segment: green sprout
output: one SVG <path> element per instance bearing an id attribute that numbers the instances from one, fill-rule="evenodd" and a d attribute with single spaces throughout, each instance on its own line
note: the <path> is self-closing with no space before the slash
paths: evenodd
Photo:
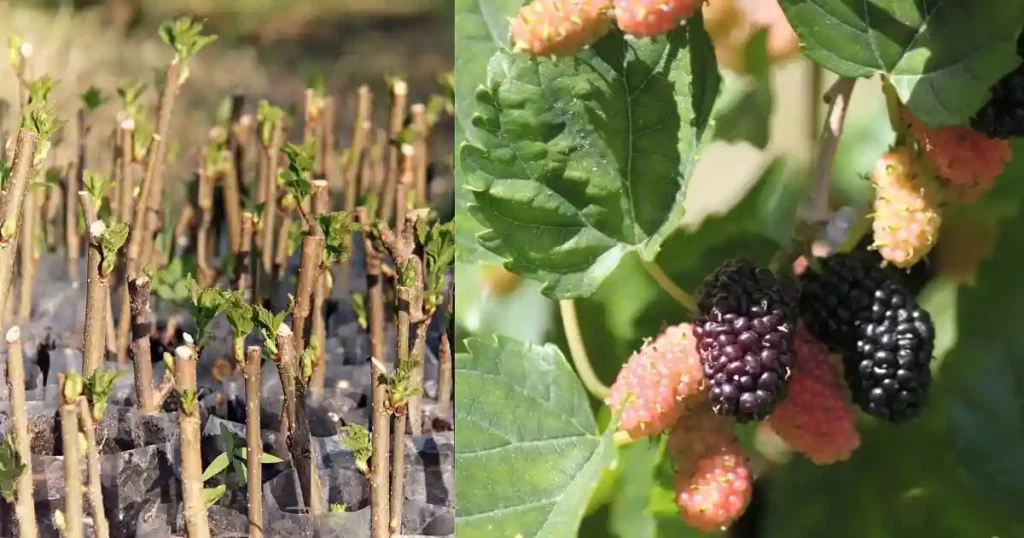
<path id="1" fill-rule="evenodd" d="M 340 428 L 340 436 L 348 448 L 352 451 L 356 466 L 363 474 L 369 476 L 370 471 L 368 462 L 372 454 L 371 440 L 368 431 L 362 425 L 355 423 L 351 423 Z"/>
<path id="2" fill-rule="evenodd" d="M 255 325 L 253 318 L 253 308 L 249 303 L 243 291 L 239 290 L 228 290 L 219 288 L 215 288 L 220 295 L 220 308 L 226 315 L 234 330 L 234 350 L 236 359 L 244 359 L 244 339 L 253 329 Z"/>
<path id="3" fill-rule="evenodd" d="M 296 202 L 303 200 L 312 192 L 312 184 L 308 178 L 315 165 L 316 145 L 316 139 L 311 139 L 302 145 L 298 145 L 290 143 L 285 145 L 282 149 L 289 161 L 288 169 L 281 171 L 279 178 L 279 182 L 286 190 L 296 198 Z"/>
<path id="4" fill-rule="evenodd" d="M 26 57 L 25 52 L 25 47 L 26 43 L 19 37 L 14 35 L 8 36 L 9 62 L 13 70 L 20 75 L 23 69 Z"/>
<path id="5" fill-rule="evenodd" d="M 334 513 L 339 513 L 347 511 L 347 505 L 344 503 L 330 503 L 329 508 L 329 512 Z"/>
<path id="6" fill-rule="evenodd" d="M 241 479 L 241 484 L 246 484 L 248 480 L 247 468 L 244 464 L 247 460 L 247 448 L 236 444 L 235 436 L 228 427 L 222 424 L 218 436 L 225 450 L 212 460 L 202 475 L 202 481 L 205 482 L 222 473 L 230 467 Z M 283 463 L 282 459 L 272 454 L 263 452 L 260 460 L 262 464 L 270 464 Z"/>
<path id="7" fill-rule="evenodd" d="M 194 411 L 198 398 L 197 392 L 190 389 L 184 389 L 179 392 L 181 403 L 181 408 L 187 415 L 191 415 Z"/>
<path id="8" fill-rule="evenodd" d="M 197 264 L 194 257 L 188 256 L 175 256 L 169 263 L 156 271 L 151 278 L 153 291 L 159 298 L 177 304 L 190 296 L 187 284 L 187 276 L 194 273 L 197 269 Z"/>
<path id="9" fill-rule="evenodd" d="M 64 124 L 56 119 L 55 108 L 49 101 L 50 94 L 60 81 L 45 75 L 27 84 L 29 96 L 29 103 L 22 113 L 21 128 L 35 133 L 39 139 L 38 146 L 34 160 L 36 165 L 44 161 L 51 147 L 49 138 Z"/>
<path id="10" fill-rule="evenodd" d="M 427 308 L 431 313 L 441 301 L 447 282 L 446 274 L 448 270 L 454 262 L 455 254 L 455 236 L 453 223 L 442 224 L 436 224 L 430 227 L 428 231 L 420 232 L 420 241 L 424 248 L 426 267 L 425 298 Z"/>
<path id="11" fill-rule="evenodd" d="M 216 35 L 202 35 L 204 23 L 195 21 L 188 17 L 184 17 L 171 21 L 166 21 L 159 26 L 159 36 L 163 41 L 174 49 L 177 56 L 183 64 L 202 48 L 216 40 Z"/>
<path id="12" fill-rule="evenodd" d="M 257 119 L 259 127 L 259 134 L 260 140 L 263 146 L 270 146 L 271 139 L 274 126 L 284 115 L 284 111 L 280 108 L 272 105 L 266 100 L 262 100 L 258 103 L 257 112 Z"/>
<path id="13" fill-rule="evenodd" d="M 306 383 L 311 378 L 315 364 L 319 355 L 319 346 L 315 341 L 311 341 L 307 347 L 302 352 L 299 358 L 300 369 L 302 378 Z"/>
<path id="14" fill-rule="evenodd" d="M 97 213 L 102 213 L 107 203 L 107 195 L 114 184 L 107 176 L 99 172 L 90 170 L 86 170 L 83 175 L 83 189 L 88 195 Z"/>
<path id="15" fill-rule="evenodd" d="M 338 211 L 317 217 L 318 223 L 325 237 L 325 266 L 346 260 L 350 253 L 346 243 L 352 234 L 360 229 L 360 225 L 355 221 L 352 214 L 344 211 Z"/>
<path id="16" fill-rule="evenodd" d="M 76 372 L 68 372 L 65 378 L 65 382 L 62 394 L 65 402 L 74 402 L 82 393 L 84 389 L 84 382 L 82 376 Z"/>
<path id="17" fill-rule="evenodd" d="M 146 89 L 146 85 L 142 82 L 138 80 L 133 80 L 118 88 L 117 92 L 122 102 L 122 106 L 126 115 L 137 122 L 143 115 L 143 110 L 142 97 Z"/>
<path id="18" fill-rule="evenodd" d="M 400 361 L 396 369 L 388 375 L 389 395 L 391 411 L 397 414 L 403 412 L 407 403 L 410 398 L 423 392 L 423 387 L 416 385 L 412 382 L 412 375 L 413 371 L 420 361 L 411 359 L 406 361 Z"/>
<path id="19" fill-rule="evenodd" d="M 92 414 L 93 420 L 97 422 L 101 420 L 103 414 L 108 404 L 108 399 L 114 383 L 120 377 L 121 373 L 114 371 L 109 372 L 101 370 L 97 370 L 91 375 L 85 378 L 83 382 L 83 391 L 89 401 L 92 402 Z"/>
<path id="20" fill-rule="evenodd" d="M 252 305 L 253 313 L 253 322 L 258 329 L 263 339 L 264 347 L 272 357 L 276 357 L 278 350 L 276 344 L 276 337 L 277 331 L 290 311 L 290 308 L 275 314 L 260 305 Z"/>
<path id="21" fill-rule="evenodd" d="M 222 304 L 222 297 L 217 288 L 201 288 L 191 274 L 186 277 L 186 284 L 191 302 L 190 309 L 197 326 L 199 347 L 204 346 L 209 339 L 213 320 L 219 314 Z"/>
<path id="22" fill-rule="evenodd" d="M 357 316 L 357 320 L 360 326 L 364 329 L 366 329 L 368 325 L 368 320 L 364 294 L 358 292 L 354 292 L 351 297 L 352 301 L 352 306 Z"/>
<path id="23" fill-rule="evenodd" d="M 13 432 L 9 432 L 3 436 L 3 441 L 0 445 L 0 494 L 7 503 L 14 503 L 15 490 L 17 479 L 24 473 L 26 466 L 21 460 L 17 451 L 13 443 Z"/>
<path id="24" fill-rule="evenodd" d="M 0 159 L 0 190 L 6 190 L 10 183 L 12 168 L 11 163 L 5 160 Z"/>
<path id="25" fill-rule="evenodd" d="M 307 75 L 306 87 L 313 90 L 316 96 L 321 97 L 325 95 L 326 87 L 325 77 L 322 71 L 317 70 L 313 70 Z"/>
<path id="26" fill-rule="evenodd" d="M 106 96 L 101 90 L 94 86 L 90 86 L 87 90 L 80 95 L 80 99 L 85 110 L 89 112 L 93 112 L 110 100 L 109 96 Z"/>
<path id="27" fill-rule="evenodd" d="M 102 276 L 108 276 L 113 272 L 117 259 L 117 253 L 124 245 L 127 240 L 129 232 L 129 228 L 127 224 L 123 223 L 117 223 L 112 226 L 106 228 L 97 238 L 102 254 L 100 271 Z"/>

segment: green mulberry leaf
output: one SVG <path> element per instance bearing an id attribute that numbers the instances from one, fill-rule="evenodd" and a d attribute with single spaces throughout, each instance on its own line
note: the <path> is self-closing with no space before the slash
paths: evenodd
<path id="1" fill-rule="evenodd" d="M 488 229 L 477 236 L 482 246 L 506 259 L 507 269 L 544 283 L 544 294 L 559 298 L 590 295 L 626 253 L 637 251 L 646 259 L 653 259 L 667 236 L 677 228 L 682 218 L 685 187 L 706 137 L 708 121 L 720 84 L 713 48 L 699 17 L 682 27 L 654 39 L 632 39 L 614 31 L 577 58 L 554 61 L 501 51 L 491 59 L 487 83 L 477 91 L 477 113 L 472 120 L 480 139 L 478 145 L 462 145 L 460 157 L 466 187 L 473 194 L 467 210 Z"/>

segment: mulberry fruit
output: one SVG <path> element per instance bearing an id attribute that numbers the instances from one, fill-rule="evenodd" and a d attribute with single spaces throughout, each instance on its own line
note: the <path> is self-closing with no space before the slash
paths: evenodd
<path id="1" fill-rule="evenodd" d="M 728 418 L 714 413 L 705 399 L 702 405 L 695 405 L 688 409 L 672 427 L 668 439 L 668 453 L 678 466 L 691 466 L 704 457 L 711 454 L 716 450 L 737 440 L 732 423 Z"/>
<path id="2" fill-rule="evenodd" d="M 941 219 L 933 186 L 905 147 L 888 153 L 879 160 L 872 174 L 872 180 L 875 190 L 873 232 L 874 246 L 885 260 L 899 267 L 908 267 L 914 264 L 929 252 L 937 240 Z"/>
<path id="3" fill-rule="evenodd" d="M 855 415 L 846 398 L 838 370 L 829 358 L 827 347 L 813 338 L 802 326 L 797 332 L 794 344 L 796 359 L 786 398 L 777 405 L 774 413 L 768 420 L 770 427 L 796 451 L 802 453 L 815 463 L 821 465 L 846 460 L 860 444 L 860 437 L 855 425 Z"/>
<path id="4" fill-rule="evenodd" d="M 784 394 L 792 360 L 791 348 L 798 315 L 797 288 L 789 278 L 777 276 L 767 268 L 759 268 L 746 260 L 731 260 L 705 279 L 700 295 L 699 304 L 700 316 L 693 329 L 702 363 L 704 375 L 709 384 L 708 397 L 716 413 L 734 416 L 741 422 L 762 419 L 771 414 L 775 404 Z"/>
<path id="5" fill-rule="evenodd" d="M 696 461 L 695 465 L 678 467 L 675 477 L 675 495 L 681 518 L 688 524 L 706 532 L 726 527 L 741 516 L 750 502 L 752 490 L 751 475 L 746 463 L 746 457 L 737 443 L 732 443 L 721 447 Z"/>
<path id="6" fill-rule="evenodd" d="M 511 23 L 510 30 L 515 51 L 528 53 L 534 56 L 572 56 L 599 39 L 611 28 L 611 17 L 612 7 L 611 0 L 536 0 L 522 7 Z"/>
<path id="7" fill-rule="evenodd" d="M 1006 139 L 1024 136 L 1024 63 L 1006 75 L 991 88 L 989 101 L 978 110 L 971 122 L 971 126 L 977 131 L 994 138 Z M 1019 38 L 1017 44 L 1018 55 L 1024 57 L 1024 33 Z"/>
<path id="8" fill-rule="evenodd" d="M 992 187 L 1012 155 L 1010 144 L 1007 140 L 991 138 L 967 126 L 928 128 L 911 115 L 909 111 L 904 111 L 904 117 L 909 123 L 922 148 L 938 175 L 949 182 L 946 190 L 961 200 L 967 202 L 973 201 Z"/>
<path id="9" fill-rule="evenodd" d="M 944 231 L 942 240 L 938 242 L 933 250 L 916 263 L 909 267 L 900 269 L 892 267 L 884 268 L 908 290 L 916 296 L 927 285 L 935 278 L 938 272 L 938 262 L 936 258 L 939 253 L 938 251 L 948 238 L 948 234 Z M 886 262 L 879 253 L 871 248 L 873 240 L 870 234 L 866 234 L 858 243 L 854 250 L 869 259 L 878 266 L 883 266 Z"/>
<path id="10" fill-rule="evenodd" d="M 930 365 L 934 342 L 934 327 L 928 313 L 919 307 L 914 297 L 889 271 L 874 264 L 868 257 L 856 253 L 834 255 L 821 261 L 821 272 L 810 271 L 801 276 L 800 310 L 807 328 L 817 339 L 842 353 L 845 376 L 855 403 L 868 413 L 896 422 L 916 417 L 925 402 L 931 380 Z"/>
<path id="11" fill-rule="evenodd" d="M 634 438 L 659 434 L 672 426 L 683 412 L 689 400 L 702 395 L 701 386 L 703 379 L 702 370 L 689 324 L 681 324 L 668 328 L 654 340 L 648 342 L 630 358 L 620 371 L 606 402 L 613 411 L 621 411 L 620 428 Z"/>
<path id="12" fill-rule="evenodd" d="M 684 20 L 692 16 L 701 5 L 703 0 L 614 0 L 615 17 L 618 26 L 621 30 L 634 36 L 645 37 L 653 36 L 665 33 L 675 28 Z"/>

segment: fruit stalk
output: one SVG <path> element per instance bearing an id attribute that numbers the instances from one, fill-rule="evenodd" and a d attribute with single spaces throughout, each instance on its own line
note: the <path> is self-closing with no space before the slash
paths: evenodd
<path id="1" fill-rule="evenodd" d="M 203 495 L 200 412 L 196 400 L 196 354 L 189 346 L 179 346 L 175 351 L 174 376 L 178 392 L 183 396 L 179 415 L 179 422 L 181 446 L 181 474 L 186 528 L 189 538 L 209 538 L 211 534 Z"/>
<path id="2" fill-rule="evenodd" d="M 26 129 L 21 129 L 18 133 L 10 178 L 6 189 L 0 192 L 0 313 L 6 312 L 10 295 L 16 253 L 18 246 L 16 239 L 22 218 L 22 207 L 29 182 L 33 173 L 33 164 L 38 138 L 36 134 Z"/>
<path id="3" fill-rule="evenodd" d="M 60 404 L 59 412 L 63 445 L 63 458 L 65 478 L 64 528 L 63 533 L 64 538 L 83 538 L 83 495 L 82 490 L 78 408 L 77 402 L 81 394 L 80 378 L 78 383 L 71 383 L 62 372 L 58 377 Z"/>
<path id="4" fill-rule="evenodd" d="M 811 193 L 810 204 L 805 220 L 810 223 L 827 223 L 829 219 L 829 179 L 845 121 L 850 99 L 856 79 L 844 77 L 837 80 L 825 94 L 825 100 L 829 105 L 819 143 L 819 149 L 815 164 L 814 182 Z"/>
<path id="5" fill-rule="evenodd" d="M 101 482 L 101 468 L 95 433 L 96 424 L 93 419 L 93 415 L 85 398 L 79 398 L 79 416 L 80 426 L 84 434 L 86 451 L 86 462 L 88 474 L 88 483 L 87 488 L 94 529 L 94 538 L 109 538 L 109 525 L 104 510 Z"/>
<path id="6" fill-rule="evenodd" d="M 390 432 L 389 427 L 389 413 L 387 408 L 388 390 L 386 373 L 381 366 L 387 355 L 384 329 L 385 311 L 382 270 L 382 254 L 376 251 L 370 238 L 371 219 L 366 207 L 359 207 L 357 211 L 358 219 L 362 226 L 367 280 L 368 323 L 371 343 L 372 413 L 372 422 L 374 426 L 371 431 L 372 457 L 371 488 L 371 538 L 388 538 L 389 534 L 389 477 L 388 473 Z"/>
<path id="7" fill-rule="evenodd" d="M 395 197 L 401 171 L 400 150 L 396 145 L 392 144 L 388 146 L 388 172 L 381 192 L 380 207 L 380 219 L 385 222 L 391 222 L 396 201 Z M 396 138 L 402 129 L 406 115 L 408 87 L 406 81 L 398 80 L 392 85 L 392 104 L 389 133 L 392 140 Z M 401 219 L 396 218 L 396 228 Z"/>
<path id="8" fill-rule="evenodd" d="M 81 246 L 81 236 L 79 232 L 77 198 L 84 172 L 86 160 L 86 140 L 88 133 L 85 109 L 80 109 L 77 116 L 76 129 L 76 151 L 71 170 L 67 175 L 65 189 L 64 219 L 67 272 L 72 283 L 77 283 L 79 279 L 79 262 Z"/>
<path id="9" fill-rule="evenodd" d="M 30 438 L 28 431 L 28 419 L 26 411 L 25 378 L 22 343 L 20 337 L 20 327 L 14 326 L 6 332 L 7 354 L 7 367 L 6 378 L 12 412 L 11 420 L 13 424 L 14 443 L 18 456 L 18 460 L 26 467 L 17 479 L 15 494 L 16 501 L 14 507 L 18 526 L 18 535 L 22 538 L 36 538 L 38 534 L 33 496 L 32 469 Z"/>
<path id="10" fill-rule="evenodd" d="M 316 282 L 313 293 L 312 316 L 310 323 L 310 340 L 316 344 L 316 354 L 314 368 L 309 384 L 311 388 L 320 389 L 324 388 L 326 369 L 325 359 L 326 341 L 326 334 L 325 303 L 328 292 L 328 278 L 332 269 L 324 257 L 324 262 L 321 266 L 320 275 Z M 325 188 L 314 192 L 312 203 L 313 213 L 315 217 L 323 216 L 329 212 L 329 190 Z M 314 229 L 314 233 L 323 234 L 322 229 L 318 226 Z"/>
<path id="11" fill-rule="evenodd" d="M 251 272 L 254 265 L 252 258 L 252 244 L 253 240 L 255 215 L 249 212 L 244 212 L 242 215 L 240 241 L 237 253 L 236 264 L 236 272 L 234 276 L 235 288 L 243 291 L 248 290 L 251 277 Z"/>
<path id="12" fill-rule="evenodd" d="M 25 323 L 31 318 L 32 296 L 35 277 L 35 262 L 37 255 L 35 237 L 37 232 L 39 217 L 39 209 L 38 198 L 35 192 L 30 190 L 24 198 L 22 212 L 22 224 L 19 228 L 20 253 L 19 251 L 20 273 L 19 300 L 17 311 L 17 319 L 19 323 Z"/>
<path id="13" fill-rule="evenodd" d="M 106 338 L 105 325 L 107 319 L 106 310 L 109 299 L 108 280 L 105 275 L 101 275 L 102 249 L 99 241 L 106 228 L 105 224 L 97 218 L 88 193 L 81 191 L 79 195 L 88 225 L 89 239 L 87 246 L 87 287 L 83 359 L 83 375 L 87 377 L 97 370 L 102 368 L 106 349 L 105 342 Z"/>
<path id="14" fill-rule="evenodd" d="M 263 534 L 262 471 L 262 460 L 263 448 L 261 434 L 261 418 L 260 409 L 262 356 L 261 349 L 257 346 L 252 346 L 247 349 L 244 371 L 246 386 L 246 427 L 248 490 L 248 519 L 249 537 L 254 538 L 262 538 Z"/>

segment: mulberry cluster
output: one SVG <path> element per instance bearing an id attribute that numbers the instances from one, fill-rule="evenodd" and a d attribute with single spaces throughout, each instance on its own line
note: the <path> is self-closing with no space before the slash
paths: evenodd
<path id="1" fill-rule="evenodd" d="M 940 177 L 949 182 L 946 190 L 964 202 L 972 202 L 994 185 L 995 179 L 1001 174 L 1012 153 L 1009 141 L 990 137 L 966 126 L 953 126 L 934 128 L 928 128 L 905 110 L 904 117 L 909 123 L 925 154 Z"/>
<path id="2" fill-rule="evenodd" d="M 855 402 L 868 413 L 896 422 L 916 417 L 925 403 L 931 380 L 930 366 L 934 341 L 934 328 L 928 313 L 919 307 L 914 296 L 889 271 L 874 264 L 868 257 L 855 253 L 834 255 L 821 261 L 821 271 L 808 271 L 801 276 L 800 311 L 808 330 L 819 340 L 842 354 L 846 379 Z"/>
<path id="3" fill-rule="evenodd" d="M 689 410 L 673 428 L 668 441 L 668 450 L 677 467 L 674 481 L 676 500 L 682 519 L 688 524 L 706 532 L 728 526 L 742 515 L 750 501 L 752 493 L 751 474 L 744 455 L 729 420 L 712 412 L 705 404 Z"/>
<path id="4" fill-rule="evenodd" d="M 829 358 L 827 347 L 813 338 L 802 326 L 796 333 L 794 348 L 797 359 L 792 371 L 787 397 L 779 403 L 768 422 L 773 430 L 795 450 L 805 455 L 813 462 L 820 465 L 846 460 L 860 444 L 860 437 L 855 425 L 855 416 L 846 396 L 838 370 Z"/>
<path id="5" fill-rule="evenodd" d="M 676 27 L 684 20 L 692 16 L 704 1 L 702 0 L 614 0 L 616 21 L 619 28 L 626 33 L 642 37 L 653 36 L 668 32 Z"/>
<path id="6" fill-rule="evenodd" d="M 871 177 L 875 190 L 873 230 L 874 246 L 885 260 L 899 267 L 909 267 L 916 263 L 931 250 L 937 240 L 941 219 L 935 187 L 914 160 L 908 148 L 899 148 L 883 155 L 876 165 Z"/>
<path id="7" fill-rule="evenodd" d="M 536 0 L 520 8 L 516 17 L 512 20 L 510 30 L 515 51 L 528 53 L 534 56 L 573 56 L 600 38 L 611 28 L 612 0 Z"/>
<path id="8" fill-rule="evenodd" d="M 634 438 L 659 434 L 672 426 L 683 412 L 689 400 L 701 395 L 702 370 L 689 324 L 681 324 L 668 328 L 654 340 L 648 342 L 630 358 L 620 371 L 617 379 L 606 402 L 612 411 L 621 411 L 620 428 Z"/>
<path id="9" fill-rule="evenodd" d="M 702 288 L 699 301 L 700 315 L 693 329 L 705 376 L 709 385 L 708 396 L 716 413 L 734 416 L 741 422 L 762 419 L 770 415 L 777 401 L 784 395 L 792 361 L 791 349 L 798 316 L 797 288 L 790 279 L 778 276 L 766 268 L 760 268 L 745 260 L 731 260 L 707 277 Z"/>
<path id="10" fill-rule="evenodd" d="M 1006 139 L 1024 136 L 1024 63 L 1006 75 L 990 89 L 990 100 L 978 110 L 971 122 L 971 126 L 977 131 L 994 138 Z M 1018 55 L 1024 57 L 1024 34 L 1018 39 L 1017 48 Z"/>

